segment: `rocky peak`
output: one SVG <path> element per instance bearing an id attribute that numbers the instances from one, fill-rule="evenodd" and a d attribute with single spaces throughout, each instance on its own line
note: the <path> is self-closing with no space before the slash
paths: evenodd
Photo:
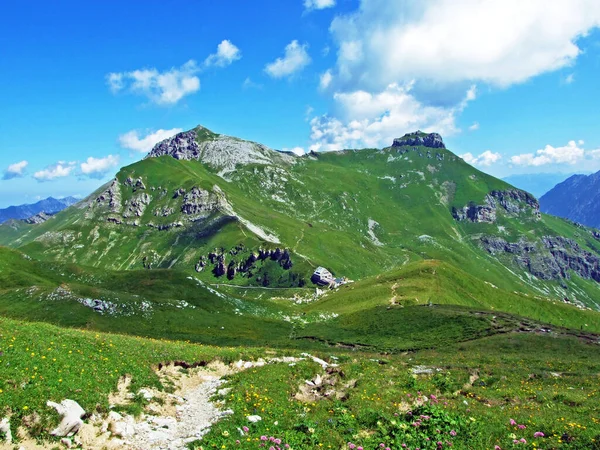
<path id="1" fill-rule="evenodd" d="M 180 133 L 157 144 L 152 150 L 147 157 L 157 157 L 168 155 L 181 160 L 196 160 L 206 164 L 214 169 L 218 170 L 221 176 L 234 171 L 238 165 L 260 164 L 265 165 L 272 165 L 279 162 L 293 163 L 297 157 L 295 155 L 277 152 L 261 144 L 229 136 L 217 134 L 201 126 L 199 126 L 192 130 Z"/>
<path id="2" fill-rule="evenodd" d="M 422 146 L 432 148 L 446 148 L 442 138 L 440 134 L 436 133 L 425 133 L 419 130 L 420 131 L 405 134 L 404 136 L 400 138 L 394 139 L 392 147 L 412 146 L 413 147 Z"/>

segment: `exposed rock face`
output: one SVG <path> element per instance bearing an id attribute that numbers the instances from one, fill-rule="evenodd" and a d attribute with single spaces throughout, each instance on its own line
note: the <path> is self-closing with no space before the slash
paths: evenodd
<path id="1" fill-rule="evenodd" d="M 453 217 L 459 221 L 467 220 L 478 223 L 494 223 L 497 218 L 497 213 L 500 206 L 504 214 L 510 217 L 525 216 L 538 221 L 541 217 L 538 201 L 531 195 L 523 191 L 516 189 L 510 189 L 503 191 L 493 191 L 486 195 L 485 200 L 483 205 L 478 205 L 472 202 L 460 209 L 453 207 L 452 212 Z"/>
<path id="2" fill-rule="evenodd" d="M 151 202 L 152 198 L 149 194 L 145 193 L 141 193 L 136 195 L 129 201 L 123 214 L 123 218 L 136 217 L 140 217 L 143 215 L 146 208 Z"/>
<path id="3" fill-rule="evenodd" d="M 278 247 L 274 249 L 260 249 L 256 252 L 252 252 L 248 257 L 238 255 L 246 249 L 242 243 L 227 252 L 223 249 L 216 249 L 212 251 L 206 256 L 201 256 L 195 267 L 196 272 L 202 272 L 209 264 L 213 265 L 212 271 L 215 276 L 220 277 L 226 274 L 228 279 L 232 280 L 238 273 L 243 274 L 251 274 L 258 261 L 264 261 L 268 260 L 277 261 L 282 268 L 289 271 L 293 266 L 291 255 L 288 249 L 283 249 Z M 230 258 L 229 263 L 226 261 Z"/>
<path id="4" fill-rule="evenodd" d="M 96 198 L 96 204 L 100 206 L 104 206 L 109 208 L 111 212 L 116 213 L 120 213 L 122 208 L 121 201 L 121 190 L 120 185 L 117 179 L 114 179 L 110 184 L 107 189 Z"/>
<path id="5" fill-rule="evenodd" d="M 200 188 L 194 187 L 184 195 L 183 203 L 181 207 L 181 212 L 187 215 L 206 215 L 218 209 L 221 203 L 218 196 Z"/>
<path id="6" fill-rule="evenodd" d="M 146 187 L 141 178 L 133 179 L 129 177 L 125 180 L 124 184 L 133 188 L 134 191 L 139 190 L 144 190 L 147 188 Z"/>
<path id="7" fill-rule="evenodd" d="M 222 135 L 215 134 L 202 127 L 197 127 L 196 129 L 181 133 L 156 145 L 147 157 L 156 157 L 168 155 L 181 160 L 198 160 L 220 171 L 220 175 L 234 171 L 237 165 L 259 164 L 270 165 L 276 162 L 284 162 L 293 163 L 297 157 L 293 154 L 277 152 L 261 144 Z"/>
<path id="8" fill-rule="evenodd" d="M 47 214 L 43 212 L 40 213 L 32 216 L 25 220 L 26 223 L 31 224 L 38 224 L 46 222 L 46 221 L 52 217 L 52 216 Z"/>
<path id="9" fill-rule="evenodd" d="M 405 135 L 401 138 L 394 139 L 392 147 L 411 146 L 416 147 L 421 146 L 433 148 L 446 148 L 442 138 L 438 133 L 432 133 L 426 134 L 420 131 L 413 133 L 409 133 Z"/>
<path id="10" fill-rule="evenodd" d="M 600 258 L 596 255 L 583 249 L 573 240 L 558 236 L 544 236 L 540 242 L 531 242 L 524 239 L 511 243 L 499 237 L 493 236 L 485 236 L 480 239 L 483 246 L 489 253 L 494 255 L 509 254 L 514 255 L 514 260 L 518 265 L 527 270 L 533 275 L 544 280 L 570 279 L 570 270 L 584 279 L 592 279 L 600 283 Z"/>

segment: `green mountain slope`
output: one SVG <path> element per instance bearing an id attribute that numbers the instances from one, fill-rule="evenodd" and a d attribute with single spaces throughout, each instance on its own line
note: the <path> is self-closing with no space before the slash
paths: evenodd
<path id="1" fill-rule="evenodd" d="M 309 287 L 313 269 L 324 265 L 336 275 L 356 280 L 388 272 L 407 264 L 427 260 L 439 260 L 506 292 L 552 299 L 597 309 L 600 302 L 598 258 L 600 243 L 590 229 L 582 228 L 550 216 L 540 215 L 536 198 L 470 166 L 444 147 L 440 136 L 417 132 L 398 139 L 388 148 L 309 154 L 303 157 L 277 152 L 255 143 L 220 135 L 199 127 L 158 144 L 146 159 L 122 169 L 113 181 L 83 201 L 40 225 L 0 226 L 0 243 L 16 247 L 35 258 L 65 261 L 110 270 L 172 268 L 199 277 L 203 282 L 244 286 L 289 287 Z"/>

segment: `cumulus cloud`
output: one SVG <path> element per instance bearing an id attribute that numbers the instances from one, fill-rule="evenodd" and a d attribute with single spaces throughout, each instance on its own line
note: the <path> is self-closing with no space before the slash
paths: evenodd
<path id="1" fill-rule="evenodd" d="M 24 174 L 25 170 L 29 163 L 25 160 L 9 165 L 4 172 L 2 179 L 5 180 L 22 177 Z"/>
<path id="2" fill-rule="evenodd" d="M 205 61 L 205 66 L 211 66 L 224 67 L 228 66 L 237 60 L 241 59 L 241 52 L 238 47 L 233 44 L 228 40 L 224 40 L 217 46 L 217 52 L 208 56 Z"/>
<path id="3" fill-rule="evenodd" d="M 304 7 L 308 10 L 319 9 L 317 10 L 333 7 L 336 5 L 336 0 L 304 0 Z"/>
<path id="4" fill-rule="evenodd" d="M 474 166 L 486 167 L 490 167 L 492 164 L 496 163 L 502 159 L 502 155 L 500 153 L 496 153 L 488 150 L 475 157 L 472 153 L 466 153 L 459 156 L 466 162 Z"/>
<path id="5" fill-rule="evenodd" d="M 339 118 L 326 115 L 313 118 L 310 123 L 312 144 L 309 150 L 318 151 L 338 150 L 346 148 L 369 147 L 381 147 L 390 145 L 394 137 L 419 129 L 429 132 L 438 132 L 448 136 L 459 131 L 455 122 L 456 115 L 475 97 L 475 90 L 472 86 L 467 92 L 462 102 L 457 107 L 447 108 L 424 105 L 411 94 L 412 84 L 400 85 L 393 83 L 384 90 L 375 94 L 362 90 L 350 92 L 339 92 L 334 94 L 334 100 L 339 113 Z"/>
<path id="6" fill-rule="evenodd" d="M 289 77 L 300 71 L 308 65 L 311 61 L 311 59 L 307 52 L 308 45 L 306 44 L 300 45 L 297 40 L 294 40 L 286 46 L 284 56 L 276 59 L 275 61 L 266 65 L 265 68 L 266 73 L 273 78 L 280 78 Z"/>
<path id="7" fill-rule="evenodd" d="M 106 78 L 108 84 L 112 92 L 115 93 L 125 90 L 144 96 L 154 103 L 160 105 L 173 105 L 180 101 L 183 97 L 197 92 L 200 88 L 200 79 L 195 75 L 200 71 L 197 64 L 194 60 L 190 60 L 180 67 L 161 72 L 155 68 L 145 69 L 140 69 L 128 72 L 114 73 L 109 73 Z"/>
<path id="8" fill-rule="evenodd" d="M 554 147 L 546 144 L 545 148 L 538 150 L 534 153 L 527 153 L 513 156 L 509 159 L 511 163 L 518 166 L 532 166 L 536 167 L 551 164 L 565 164 L 574 165 L 583 160 L 586 155 L 586 151 L 580 147 L 576 141 L 572 140 L 566 146 L 560 147 Z M 589 154 L 594 155 L 592 150 Z"/>
<path id="9" fill-rule="evenodd" d="M 151 132 L 142 137 L 137 130 L 132 130 L 124 134 L 119 136 L 119 142 L 121 147 L 132 150 L 145 153 L 149 152 L 156 144 L 177 134 L 184 131 L 180 128 L 167 129 L 169 130 L 160 129 L 154 132 Z"/>
<path id="10" fill-rule="evenodd" d="M 76 167 L 76 162 L 70 162 L 60 161 L 55 164 L 49 166 L 42 170 L 36 172 L 32 175 L 36 180 L 41 182 L 48 181 L 69 176 Z"/>
<path id="11" fill-rule="evenodd" d="M 338 17 L 332 23 L 330 29 L 339 49 L 336 69 L 341 81 L 362 89 L 381 89 L 393 82 L 403 82 L 415 79 L 438 83 L 473 82 L 481 81 L 502 87 L 521 82 L 537 75 L 571 65 L 581 52 L 576 40 L 600 24 L 600 3 L 596 0 L 506 0 L 502 1 L 478 0 L 430 0 L 401 2 L 385 0 L 361 0 L 359 9 L 354 13 Z"/>
<path id="12" fill-rule="evenodd" d="M 101 178 L 105 174 L 111 169 L 117 166 L 119 162 L 119 156 L 108 155 L 107 157 L 101 158 L 88 157 L 87 160 L 80 165 L 81 173 L 90 177 L 95 178 Z"/>

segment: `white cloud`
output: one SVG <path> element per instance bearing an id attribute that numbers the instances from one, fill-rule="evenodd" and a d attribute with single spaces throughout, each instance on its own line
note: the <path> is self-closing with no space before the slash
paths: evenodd
<path id="1" fill-rule="evenodd" d="M 466 162 L 474 166 L 488 167 L 502 159 L 502 155 L 499 153 L 495 153 L 489 150 L 488 150 L 475 157 L 472 153 L 466 153 L 459 156 Z"/>
<path id="2" fill-rule="evenodd" d="M 76 166 L 76 162 L 70 162 L 60 161 L 57 163 L 49 166 L 42 170 L 35 172 L 33 175 L 34 178 L 39 181 L 50 181 L 55 179 L 69 176 Z"/>
<path id="3" fill-rule="evenodd" d="M 584 159 L 586 153 L 584 149 L 578 146 L 577 142 L 572 139 L 566 146 L 560 147 L 555 147 L 548 145 L 543 149 L 538 150 L 534 153 L 529 153 L 512 156 L 510 160 L 511 163 L 518 166 L 539 166 L 551 164 L 567 164 L 574 165 Z"/>
<path id="4" fill-rule="evenodd" d="M 241 52 L 238 47 L 233 44 L 228 40 L 224 40 L 217 46 L 217 52 L 208 56 L 205 61 L 205 66 L 210 66 L 225 67 L 231 64 L 235 61 L 241 59 Z"/>
<path id="5" fill-rule="evenodd" d="M 289 148 L 284 148 L 283 151 L 290 152 L 291 152 L 299 156 L 301 156 L 305 154 L 306 153 L 304 149 L 301 147 L 293 147 L 295 148 L 287 149 Z"/>
<path id="6" fill-rule="evenodd" d="M 478 122 L 474 122 L 470 127 L 469 125 L 469 130 L 471 131 L 475 131 L 479 129 L 480 128 L 480 124 Z"/>
<path id="7" fill-rule="evenodd" d="M 393 139 L 405 133 L 419 129 L 430 132 L 438 132 L 444 135 L 450 135 L 458 132 L 455 122 L 455 116 L 474 98 L 475 88 L 469 88 L 464 99 L 457 107 L 451 108 L 428 106 L 421 103 L 411 95 L 412 83 L 403 86 L 392 84 L 382 91 L 376 94 L 361 90 L 345 93 L 334 93 L 334 100 L 342 118 L 327 116 L 316 117 L 311 120 L 311 136 L 312 144 L 309 150 L 318 151 L 338 150 L 348 148 L 371 147 L 380 147 L 391 145 Z"/>
<path id="8" fill-rule="evenodd" d="M 596 0 L 461 0 L 429 0 L 405 2 L 384 0 L 361 0 L 359 9 L 355 13 L 335 18 L 330 28 L 338 47 L 337 72 L 340 76 L 340 82 L 357 89 L 378 90 L 394 82 L 405 82 L 413 79 L 444 83 L 481 81 L 501 86 L 522 82 L 537 75 L 571 65 L 582 51 L 575 41 L 600 24 L 600 3 Z"/>
<path id="9" fill-rule="evenodd" d="M 242 88 L 245 89 L 257 89 L 259 90 L 263 88 L 263 85 L 259 83 L 252 81 L 250 77 L 247 77 L 242 84 Z"/>
<path id="10" fill-rule="evenodd" d="M 142 137 L 136 129 L 119 136 L 119 142 L 121 147 L 145 153 L 149 152 L 156 144 L 177 134 L 184 131 L 180 128 L 167 129 L 169 130 L 160 129 L 155 132 L 149 133 Z"/>
<path id="11" fill-rule="evenodd" d="M 327 89 L 330 85 L 332 81 L 333 77 L 331 71 L 332 70 L 327 70 L 327 71 L 320 75 L 319 89 L 323 90 Z"/>
<path id="12" fill-rule="evenodd" d="M 108 155 L 107 157 L 101 158 L 88 157 L 86 162 L 81 163 L 80 167 L 82 174 L 92 177 L 101 177 L 111 169 L 117 166 L 119 162 L 119 156 Z"/>
<path id="13" fill-rule="evenodd" d="M 129 72 L 111 73 L 107 75 L 107 82 L 111 90 L 115 93 L 126 89 L 132 92 L 145 96 L 153 102 L 159 105 L 171 105 L 175 104 L 187 95 L 197 92 L 200 88 L 200 79 L 195 75 L 199 72 L 199 68 L 194 60 L 190 60 L 178 68 L 173 68 L 167 71 L 161 72 L 154 68 L 148 69 L 140 69 Z"/>
<path id="14" fill-rule="evenodd" d="M 304 0 L 304 6 L 307 10 L 318 9 L 324 9 L 332 7 L 336 5 L 336 0 Z"/>
<path id="15" fill-rule="evenodd" d="M 13 164 L 10 164 L 4 172 L 2 179 L 7 180 L 15 178 L 22 177 L 26 168 L 29 162 L 24 160 Z"/>
<path id="16" fill-rule="evenodd" d="M 284 57 L 277 58 L 274 62 L 270 63 L 265 66 L 265 70 L 268 75 L 274 78 L 280 78 L 292 76 L 292 75 L 306 67 L 311 61 L 311 59 L 307 52 L 308 45 L 306 44 L 300 45 L 297 40 L 294 40 L 286 46 Z"/>

